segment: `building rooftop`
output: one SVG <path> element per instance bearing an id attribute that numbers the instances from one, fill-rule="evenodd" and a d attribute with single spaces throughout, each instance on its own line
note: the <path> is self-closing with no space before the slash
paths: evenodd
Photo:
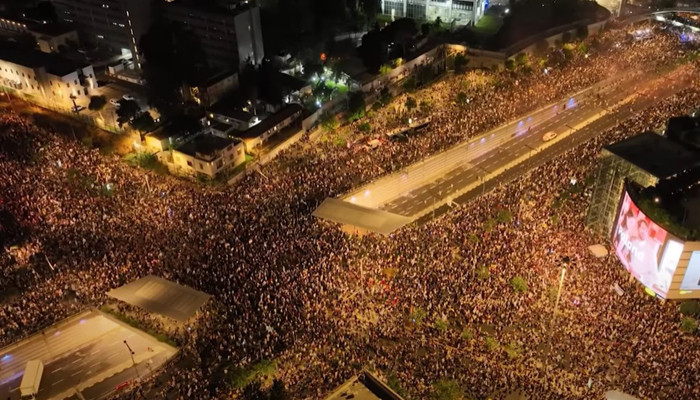
<path id="1" fill-rule="evenodd" d="M 647 132 L 605 147 L 605 149 L 635 165 L 659 179 L 666 179 L 690 169 L 700 166 L 700 154 L 684 145 L 652 132 Z"/>
<path id="2" fill-rule="evenodd" d="M 65 25 L 50 23 L 52 24 L 39 24 L 30 28 L 30 31 L 36 33 L 47 36 L 59 36 L 70 32 L 75 31 L 75 28 Z"/>
<path id="3" fill-rule="evenodd" d="M 381 210 L 374 209 L 358 205 L 351 202 L 333 198 L 326 198 L 313 213 L 315 217 L 372 232 L 381 234 L 386 236 L 398 229 L 410 223 L 411 219 L 407 217 Z"/>
<path id="4" fill-rule="evenodd" d="M 197 158 L 199 154 L 204 155 L 212 155 L 217 152 L 222 150 L 232 144 L 240 142 L 234 139 L 226 138 L 208 134 L 200 134 L 178 148 L 177 151 L 188 155 Z"/>
<path id="5" fill-rule="evenodd" d="M 149 275 L 107 292 L 108 296 L 142 308 L 149 312 L 160 314 L 171 318 L 179 322 L 185 322 L 194 315 L 201 306 L 208 301 L 211 296 L 208 294 L 153 275 Z"/>
<path id="6" fill-rule="evenodd" d="M 38 68 L 45 67 L 47 72 L 59 76 L 63 76 L 83 68 L 89 64 L 75 62 L 57 54 L 53 53 L 45 53 L 38 50 L 21 48 L 14 45 L 4 44 L 0 46 L 0 59 L 30 68 Z"/>
<path id="7" fill-rule="evenodd" d="M 403 400 L 400 396 L 375 376 L 367 371 L 364 371 L 358 375 L 352 378 L 338 388 L 331 394 L 324 400 Z"/>
<path id="8" fill-rule="evenodd" d="M 238 1 L 212 0 L 178 0 L 168 1 L 164 1 L 166 6 L 172 9 L 176 8 L 194 10 L 211 14 L 228 15 L 236 15 L 251 8 L 255 7 L 252 1 Z"/>
<path id="9" fill-rule="evenodd" d="M 249 129 L 241 133 L 240 138 L 255 138 L 260 136 L 278 124 L 282 121 L 298 112 L 303 113 L 303 109 L 299 104 L 293 103 L 284 107 L 276 113 L 263 120 Z"/>

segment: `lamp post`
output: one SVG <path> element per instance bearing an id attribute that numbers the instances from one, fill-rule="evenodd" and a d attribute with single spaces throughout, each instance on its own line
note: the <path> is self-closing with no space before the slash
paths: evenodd
<path id="1" fill-rule="evenodd" d="M 548 333 L 547 358 L 551 355 L 552 338 L 553 334 L 553 328 L 557 313 L 558 309 L 564 281 L 567 267 L 570 260 L 568 256 L 564 256 L 562 260 L 562 266 L 558 289 L 555 304 L 549 326 Z M 545 368 L 546 376 L 549 369 L 549 359 Z"/>
<path id="2" fill-rule="evenodd" d="M 137 379 L 140 378 L 136 365 L 134 357 L 135 352 L 132 349 L 129 345 L 125 339 L 124 341 L 124 343 L 128 349 L 129 350 L 132 361 L 132 363 L 134 370 L 135 370 Z"/>

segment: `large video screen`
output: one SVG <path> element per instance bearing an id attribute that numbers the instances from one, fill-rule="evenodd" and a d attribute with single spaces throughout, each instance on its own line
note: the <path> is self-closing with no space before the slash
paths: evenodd
<path id="1" fill-rule="evenodd" d="M 683 250 L 684 243 L 669 235 L 668 232 L 649 219 L 632 201 L 628 193 L 625 193 L 613 232 L 612 242 L 615 253 L 629 273 L 660 296 L 665 297 L 671 284 L 671 280 Z"/>

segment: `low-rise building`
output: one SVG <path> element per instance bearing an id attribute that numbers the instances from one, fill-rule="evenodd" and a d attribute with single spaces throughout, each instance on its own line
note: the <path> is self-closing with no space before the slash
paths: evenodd
<path id="1" fill-rule="evenodd" d="M 40 50 L 46 53 L 57 53 L 65 48 L 77 47 L 79 44 L 77 31 L 73 27 L 57 24 L 40 24 L 30 28 L 29 31 L 36 39 Z"/>
<path id="2" fill-rule="evenodd" d="M 264 119 L 260 122 L 238 135 L 245 143 L 249 152 L 263 145 L 271 137 L 286 128 L 294 124 L 298 124 L 301 130 L 301 122 L 303 115 L 303 108 L 297 103 L 287 105 L 274 114 Z"/>
<path id="3" fill-rule="evenodd" d="M 223 171 L 236 166 L 245 162 L 245 152 L 244 145 L 241 140 L 229 138 L 225 138 L 209 134 L 200 134 L 173 151 L 172 154 L 172 162 L 180 171 L 190 175 L 195 175 L 202 174 L 212 178 Z"/>
<path id="4" fill-rule="evenodd" d="M 185 91 L 185 100 L 192 100 L 205 107 L 209 107 L 215 104 L 220 100 L 230 94 L 239 87 L 238 74 L 233 70 L 226 70 L 209 76 L 200 80 L 197 84 L 187 87 Z"/>
<path id="5" fill-rule="evenodd" d="M 97 87 L 96 77 L 91 64 L 80 64 L 56 54 L 21 48 L 14 46 L 3 46 L 0 50 L 0 80 L 3 85 L 13 88 L 25 94 L 31 95 L 44 102 L 49 101 L 56 105 L 69 107 L 73 106 L 73 100 L 87 99 Z"/>

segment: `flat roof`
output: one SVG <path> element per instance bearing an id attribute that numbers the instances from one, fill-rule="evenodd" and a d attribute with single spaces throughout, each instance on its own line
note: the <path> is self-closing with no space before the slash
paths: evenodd
<path id="1" fill-rule="evenodd" d="M 33 32 L 48 36 L 57 36 L 65 34 L 76 30 L 70 26 L 53 23 L 48 24 L 39 24 L 31 27 L 29 30 Z"/>
<path id="2" fill-rule="evenodd" d="M 354 376 L 339 387 L 324 400 L 346 400 L 350 399 L 357 400 L 402 400 L 402 398 L 374 375 L 366 371 L 364 371 L 357 376 Z"/>
<path id="3" fill-rule="evenodd" d="M 245 138 L 254 138 L 260 136 L 278 124 L 285 119 L 288 118 L 298 112 L 303 113 L 303 109 L 299 104 L 293 103 L 284 107 L 276 113 L 266 118 L 259 123 L 253 126 L 247 130 L 241 133 L 240 137 Z"/>
<path id="4" fill-rule="evenodd" d="M 700 154 L 680 144 L 665 137 L 652 132 L 646 132 L 605 147 L 605 149 L 644 170 L 659 179 L 665 179 L 692 168 L 700 166 Z"/>
<path id="5" fill-rule="evenodd" d="M 384 235 L 388 235 L 398 229 L 412 222 L 411 218 L 381 210 L 373 209 L 365 207 L 335 198 L 326 198 L 313 213 L 315 217 L 346 225 L 348 225 Z"/>
<path id="6" fill-rule="evenodd" d="M 176 150 L 182 153 L 189 155 L 193 157 L 197 157 L 197 153 L 208 155 L 218 151 L 220 151 L 232 144 L 239 142 L 229 138 L 225 138 L 209 134 L 200 134 L 178 148 Z"/>
<path id="7" fill-rule="evenodd" d="M 45 53 L 38 50 L 21 48 L 14 45 L 3 44 L 0 48 L 0 59 L 30 68 L 38 68 L 45 67 L 47 72 L 59 76 L 63 76 L 89 65 L 75 62 L 57 54 L 53 53 Z"/>
<path id="8" fill-rule="evenodd" d="M 107 292 L 108 296 L 142 308 L 149 312 L 160 314 L 181 322 L 185 322 L 191 318 L 203 304 L 208 301 L 211 295 L 153 275 L 149 275 Z"/>

